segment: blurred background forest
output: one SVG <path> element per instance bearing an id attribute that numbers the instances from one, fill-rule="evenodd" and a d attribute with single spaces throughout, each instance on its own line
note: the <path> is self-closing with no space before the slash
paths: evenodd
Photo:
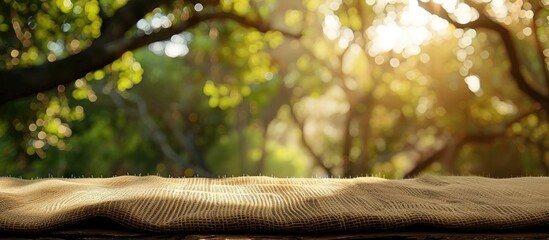
<path id="1" fill-rule="evenodd" d="M 390 178 L 412 177 L 422 173 L 503 177 L 548 174 L 549 170 L 549 0 L 433 0 L 426 2 L 411 0 L 210 0 L 202 1 L 164 0 L 160 1 L 138 0 L 0 0 L 0 175 L 31 177 L 108 176 L 130 174 L 159 174 L 163 176 L 227 176 L 243 174 L 277 176 L 384 176 Z"/>

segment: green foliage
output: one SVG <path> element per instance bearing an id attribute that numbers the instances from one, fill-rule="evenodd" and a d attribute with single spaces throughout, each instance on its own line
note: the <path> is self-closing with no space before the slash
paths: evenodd
<path id="1" fill-rule="evenodd" d="M 189 16 L 216 11 L 244 16 L 251 22 L 264 22 L 272 30 L 256 29 L 228 19 L 202 22 L 181 33 L 143 48 L 127 52 L 108 65 L 57 89 L 8 103 L 0 109 L 0 174 L 30 177 L 45 176 L 144 174 L 191 176 L 201 169 L 214 175 L 262 174 L 283 177 L 325 175 L 328 168 L 331 175 L 352 175 L 381 174 L 387 177 L 402 177 L 440 149 L 455 147 L 454 153 L 439 158 L 423 171 L 436 174 L 474 174 L 496 176 L 509 176 L 547 174 L 549 170 L 549 127 L 546 114 L 520 91 L 509 72 L 511 66 L 501 40 L 496 32 L 470 29 L 458 29 L 441 19 L 413 12 L 408 1 L 305 1 L 301 2 L 222 0 L 219 6 L 204 5 L 202 10 L 181 0 L 155 9 L 127 32 L 126 36 L 148 36 L 185 21 Z M 126 4 L 125 0 L 107 1 L 60 0 L 48 1 L 27 0 L 23 1 L 2 1 L 0 11 L 0 70 L 16 69 L 55 61 L 83 51 L 100 37 L 104 20 Z M 525 35 L 532 22 L 517 12 L 509 28 L 516 32 L 516 44 L 525 65 L 520 70 L 535 88 L 543 89 L 547 83 L 538 79 L 548 67 L 540 58 L 532 33 Z M 542 21 L 536 31 L 547 58 L 547 24 Z M 303 34 L 299 39 L 284 35 L 293 31 Z M 547 11 L 541 11 L 538 20 L 547 17 Z"/>

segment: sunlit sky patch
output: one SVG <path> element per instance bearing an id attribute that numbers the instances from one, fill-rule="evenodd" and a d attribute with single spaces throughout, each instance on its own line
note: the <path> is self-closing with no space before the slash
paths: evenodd
<path id="1" fill-rule="evenodd" d="M 190 33 L 181 33 L 173 36 L 167 41 L 162 41 L 153 43 L 149 45 L 149 50 L 158 55 L 164 55 L 173 58 L 185 56 L 189 51 L 187 44 L 191 41 L 191 37 L 192 37 Z M 166 15 L 159 13 L 155 13 L 152 18 L 148 20 L 142 19 L 137 22 L 136 27 L 144 33 L 148 35 L 157 30 L 163 28 L 169 28 L 172 24 L 173 19 L 174 21 L 174 15 L 170 13 Z M 195 5 L 195 10 L 200 11 L 204 8 L 201 4 Z"/>
<path id="2" fill-rule="evenodd" d="M 387 52 L 394 52 L 400 54 L 406 58 L 412 56 L 421 54 L 421 45 L 430 42 L 435 36 L 450 35 L 448 21 L 437 16 L 431 14 L 419 6 L 417 0 L 367 0 L 366 3 L 372 6 L 376 16 L 372 25 L 367 30 L 367 34 L 369 41 L 367 47 L 369 56 L 375 57 Z M 353 38 L 353 32 L 345 26 L 342 26 L 338 18 L 334 13 L 340 5 L 340 0 L 335 0 L 324 8 L 319 10 L 326 15 L 323 22 L 323 32 L 326 37 L 331 40 L 337 41 L 337 45 L 341 48 L 348 47 Z M 462 2 L 455 0 L 433 0 L 433 2 L 439 4 L 447 11 L 452 14 L 455 20 L 460 23 L 466 23 L 477 20 L 480 14 L 473 8 Z M 500 8 L 500 4 L 492 2 L 493 8 L 499 11 L 505 11 Z"/>
<path id="3" fill-rule="evenodd" d="M 368 47 L 368 55 L 375 56 L 391 51 L 401 54 L 405 57 L 417 55 L 421 52 L 420 46 L 433 38 L 433 34 L 442 34 L 447 31 L 448 21 L 432 15 L 419 6 L 417 0 L 405 1 L 379 0 L 370 2 L 378 18 L 374 20 L 373 25 L 367 29 L 367 33 L 370 40 Z M 407 4 L 403 9 L 396 9 L 395 5 L 387 5 L 401 2 Z"/>
<path id="4" fill-rule="evenodd" d="M 475 75 L 466 76 L 464 80 L 467 85 L 469 90 L 477 95 L 482 95 L 482 91 L 479 77 Z"/>
<path id="5" fill-rule="evenodd" d="M 433 32 L 441 34 L 447 31 L 448 21 L 432 15 L 419 6 L 417 0 L 370 0 L 365 3 L 372 5 L 377 17 L 374 21 L 372 26 L 367 29 L 367 34 L 369 39 L 368 48 L 368 52 L 370 56 L 376 56 L 386 52 L 393 51 L 407 57 L 420 54 L 421 51 L 420 46 L 432 39 Z M 323 32 L 326 37 L 331 40 L 337 40 L 338 47 L 343 48 L 348 47 L 353 38 L 353 34 L 352 30 L 342 25 L 334 12 L 339 6 L 339 1 L 335 1 L 326 8 L 320 10 L 326 14 L 323 23 Z M 396 9 L 394 4 L 399 2 L 407 5 L 402 9 Z"/>
<path id="6" fill-rule="evenodd" d="M 169 41 L 156 42 L 149 45 L 149 50 L 158 55 L 165 55 L 169 57 L 174 58 L 184 56 L 190 51 L 187 45 L 191 40 L 191 34 L 186 32 L 178 34 L 171 37 Z"/>

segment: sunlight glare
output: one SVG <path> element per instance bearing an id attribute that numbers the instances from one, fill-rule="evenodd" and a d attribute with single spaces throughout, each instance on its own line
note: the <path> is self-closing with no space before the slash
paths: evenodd
<path id="1" fill-rule="evenodd" d="M 186 55 L 189 51 L 188 47 L 185 45 L 172 42 L 167 42 L 165 46 L 165 52 L 166 56 L 173 58 Z"/>
<path id="2" fill-rule="evenodd" d="M 449 24 L 447 20 L 440 18 L 434 18 L 431 23 L 431 28 L 436 31 L 440 31 L 445 29 L 448 28 Z"/>
<path id="3" fill-rule="evenodd" d="M 400 19 L 400 23 L 403 25 L 409 25 L 418 27 L 422 27 L 427 25 L 429 21 L 429 15 L 427 11 L 420 7 L 418 5 L 417 1 L 410 1 L 408 6 L 405 11 L 401 13 Z"/>
<path id="4" fill-rule="evenodd" d="M 348 47 L 350 42 L 354 39 L 354 35 L 353 31 L 349 28 L 344 28 L 341 34 L 341 37 L 338 42 L 338 46 L 343 49 L 347 48 Z"/>
<path id="5" fill-rule="evenodd" d="M 191 37 L 189 33 L 183 33 L 174 35 L 167 41 L 155 42 L 148 45 L 149 50 L 158 55 L 165 55 L 172 58 L 181 57 L 186 55 L 189 51 L 188 45 L 191 40 Z"/>
<path id="6" fill-rule="evenodd" d="M 474 75 L 470 75 L 470 76 L 465 77 L 464 81 L 465 81 L 470 91 L 478 95 L 479 93 L 480 95 L 481 91 L 480 80 L 478 76 Z"/>
<path id="7" fill-rule="evenodd" d="M 453 13 L 455 10 L 457 5 L 457 1 L 455 0 L 436 0 L 432 1 L 434 2 L 441 5 L 444 9 L 450 13 Z"/>
<path id="8" fill-rule="evenodd" d="M 489 5 L 490 5 L 490 13 L 500 21 L 501 21 L 506 18 L 509 12 L 509 10 L 507 6 L 506 5 L 504 0 L 492 0 Z"/>
<path id="9" fill-rule="evenodd" d="M 324 18 L 323 29 L 324 34 L 328 39 L 333 40 L 337 38 L 340 34 L 339 30 L 341 26 L 339 19 L 336 15 L 330 14 L 332 15 L 328 15 Z"/>
<path id="10" fill-rule="evenodd" d="M 375 30 L 376 36 L 377 36 L 374 40 L 374 49 L 377 48 L 381 52 L 386 52 L 391 50 L 396 47 L 398 38 L 401 34 L 401 28 L 394 23 L 389 24 L 377 26 Z"/>
<path id="11" fill-rule="evenodd" d="M 456 21 L 459 23 L 464 24 L 474 21 L 479 18 L 479 14 L 475 9 L 464 3 L 459 3 L 456 8 L 454 12 L 453 12 L 456 17 Z"/>
<path id="12" fill-rule="evenodd" d="M 368 53 L 370 56 L 374 57 L 387 52 L 392 51 L 396 53 L 402 53 L 405 58 L 420 54 L 421 50 L 420 46 L 433 38 L 433 34 L 447 34 L 449 23 L 445 20 L 431 14 L 419 6 L 417 0 L 413 0 L 399 1 L 395 0 L 394 2 L 402 2 L 408 5 L 400 9 L 385 7 L 386 14 L 380 14 L 376 24 L 372 25 L 367 31 L 370 39 Z M 376 7 L 386 5 L 389 1 L 376 1 Z M 449 6 L 455 4 L 455 0 L 440 1 Z"/>

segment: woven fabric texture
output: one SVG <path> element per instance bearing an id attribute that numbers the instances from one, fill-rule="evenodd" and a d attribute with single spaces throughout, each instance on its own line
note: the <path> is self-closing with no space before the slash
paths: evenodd
<path id="1" fill-rule="evenodd" d="M 14 178 L 0 178 L 0 232 L 28 232 L 47 231 L 77 223 L 95 217 L 106 217 L 129 228 L 157 232 L 250 232 L 263 233 L 274 232 L 297 233 L 394 230 L 422 227 L 450 230 L 476 230 L 517 229 L 533 227 L 549 227 L 549 177 L 529 177 L 505 179 L 496 179 L 477 177 L 439 177 L 429 176 L 406 180 L 389 180 L 371 177 L 347 179 L 298 178 L 284 179 L 265 177 L 243 177 L 214 179 L 198 178 L 174 178 L 121 176 L 109 178 L 57 179 L 25 180 Z"/>

